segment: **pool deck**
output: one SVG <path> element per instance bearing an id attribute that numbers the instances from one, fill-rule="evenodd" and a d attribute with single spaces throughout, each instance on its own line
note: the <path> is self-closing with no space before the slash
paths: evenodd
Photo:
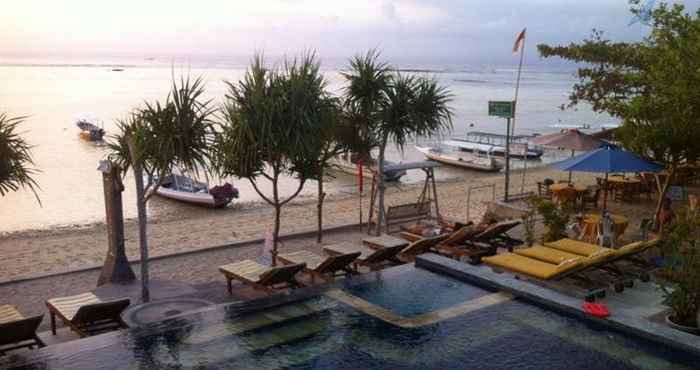
<path id="1" fill-rule="evenodd" d="M 484 266 L 474 266 L 434 254 L 426 254 L 416 258 L 416 266 L 451 276 L 460 280 L 497 290 L 545 307 L 591 321 L 628 334 L 692 353 L 700 356 L 700 337 L 677 330 L 657 322 L 658 316 L 668 309 L 662 305 L 660 295 L 654 283 L 638 284 L 633 288 L 627 289 L 621 294 L 610 295 L 605 301 L 613 314 L 607 318 L 596 318 L 585 313 L 581 306 L 584 301 L 580 298 L 569 295 L 516 278 L 514 275 L 506 273 L 499 274 Z"/>

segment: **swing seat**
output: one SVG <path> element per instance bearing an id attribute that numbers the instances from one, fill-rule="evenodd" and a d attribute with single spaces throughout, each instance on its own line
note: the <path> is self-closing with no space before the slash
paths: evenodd
<path id="1" fill-rule="evenodd" d="M 428 218 L 430 214 L 431 202 L 429 201 L 423 201 L 425 202 L 412 203 L 393 206 L 389 207 L 386 213 L 386 219 L 387 225 L 393 225 Z"/>

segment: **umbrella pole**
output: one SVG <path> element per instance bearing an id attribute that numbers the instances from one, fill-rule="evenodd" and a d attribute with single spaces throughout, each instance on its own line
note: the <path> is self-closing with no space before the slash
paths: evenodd
<path id="1" fill-rule="evenodd" d="M 570 185 L 572 182 L 572 171 L 569 171 L 569 175 L 568 182 Z M 575 150 L 572 150 L 571 155 L 572 153 L 571 157 L 572 159 L 575 155 Z"/>
<path id="2" fill-rule="evenodd" d="M 603 207 L 602 214 L 605 214 L 606 210 L 607 203 L 608 185 L 608 172 L 605 172 L 604 189 L 602 189 L 604 193 Z"/>

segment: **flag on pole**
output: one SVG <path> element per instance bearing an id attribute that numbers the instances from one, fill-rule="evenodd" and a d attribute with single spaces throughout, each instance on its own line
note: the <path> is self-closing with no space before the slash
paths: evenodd
<path id="1" fill-rule="evenodd" d="M 526 28 L 524 28 L 517 37 L 514 44 L 512 52 L 514 53 L 512 54 L 517 54 L 522 46 L 525 40 Z"/>

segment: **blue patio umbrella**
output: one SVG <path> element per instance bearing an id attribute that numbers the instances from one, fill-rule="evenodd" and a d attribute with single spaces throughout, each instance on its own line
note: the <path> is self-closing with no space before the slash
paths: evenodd
<path id="1" fill-rule="evenodd" d="M 631 152 L 623 150 L 616 146 L 612 145 L 606 145 L 596 150 L 559 162 L 553 164 L 552 167 L 563 171 L 586 172 L 605 173 L 605 184 L 607 188 L 608 174 L 611 172 L 660 172 L 665 167 L 638 156 Z M 604 192 L 603 212 L 605 212 L 607 200 L 607 192 Z"/>

